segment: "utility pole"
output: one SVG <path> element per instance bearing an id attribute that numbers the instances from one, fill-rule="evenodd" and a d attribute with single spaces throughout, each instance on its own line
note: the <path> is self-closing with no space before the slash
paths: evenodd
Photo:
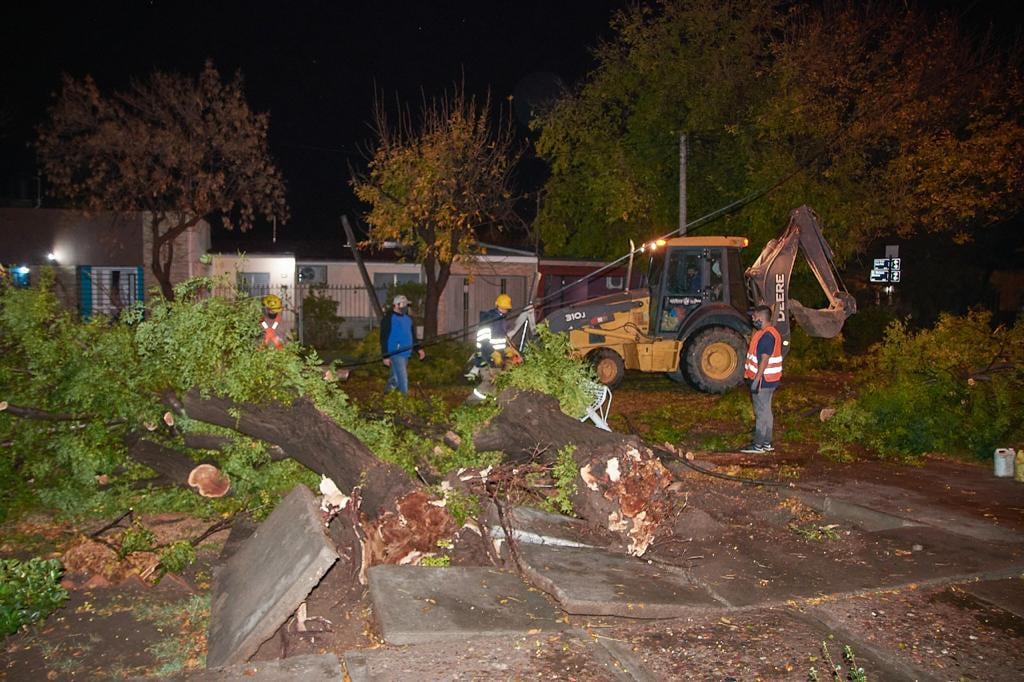
<path id="1" fill-rule="evenodd" d="M 684 132 L 679 138 L 679 226 L 678 231 L 680 235 L 685 236 L 687 231 L 687 136 Z"/>

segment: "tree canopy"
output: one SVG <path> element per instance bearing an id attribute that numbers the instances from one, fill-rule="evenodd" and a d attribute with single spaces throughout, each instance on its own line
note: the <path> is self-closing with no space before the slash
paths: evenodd
<path id="1" fill-rule="evenodd" d="M 151 265 L 165 298 L 174 297 L 170 276 L 175 238 L 200 221 L 218 216 L 225 227 L 247 230 L 258 215 L 288 220 L 284 182 L 268 151 L 269 115 L 252 111 L 246 101 L 241 74 L 226 83 L 209 61 L 197 78 L 157 72 L 144 81 L 134 81 L 126 91 L 104 95 L 90 76 L 79 80 L 66 75 L 46 122 L 38 129 L 37 149 L 42 170 L 58 194 L 74 203 L 95 211 L 148 211 L 153 239 Z"/>
<path id="2" fill-rule="evenodd" d="M 749 234 L 756 246 L 777 233 L 790 209 L 805 203 L 815 207 L 829 226 L 829 238 L 841 258 L 857 252 L 878 236 L 938 232 L 961 240 L 1020 209 L 1024 135 L 1018 115 L 1024 90 L 1016 56 L 1003 54 L 984 38 L 966 33 L 953 19 L 902 6 L 848 3 L 797 7 L 779 0 L 664 0 L 653 6 L 641 6 L 619 13 L 613 21 L 614 37 L 596 50 L 598 66 L 579 87 L 534 122 L 539 129 L 538 151 L 552 166 L 537 224 L 548 254 L 611 256 L 622 253 L 627 239 L 663 234 L 678 225 L 678 135 L 689 134 L 688 205 L 690 220 L 789 178 L 771 193 L 715 227 L 714 232 Z"/>
<path id="3" fill-rule="evenodd" d="M 355 176 L 352 181 L 356 196 L 371 207 L 364 217 L 370 226 L 370 240 L 378 244 L 393 240 L 411 249 L 417 261 L 424 265 L 426 278 L 425 313 L 425 336 L 437 335 L 437 306 L 455 260 L 472 258 L 479 251 L 477 233 L 482 227 L 500 227 L 513 216 L 514 201 L 511 173 L 520 155 L 507 119 L 494 124 L 489 97 L 479 101 L 459 87 L 449 96 L 424 100 L 416 120 L 403 108 L 392 122 L 381 103 L 376 106 L 373 150 L 367 174 Z"/>

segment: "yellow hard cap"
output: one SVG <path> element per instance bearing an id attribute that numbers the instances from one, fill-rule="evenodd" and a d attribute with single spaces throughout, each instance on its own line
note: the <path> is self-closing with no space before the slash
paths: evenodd
<path id="1" fill-rule="evenodd" d="M 265 309 L 272 313 L 280 313 L 282 310 L 282 300 L 276 295 L 270 294 L 265 296 L 261 299 L 262 305 Z"/>
<path id="2" fill-rule="evenodd" d="M 512 301 L 509 295 L 502 293 L 495 298 L 495 307 L 498 308 L 510 310 L 512 309 Z"/>

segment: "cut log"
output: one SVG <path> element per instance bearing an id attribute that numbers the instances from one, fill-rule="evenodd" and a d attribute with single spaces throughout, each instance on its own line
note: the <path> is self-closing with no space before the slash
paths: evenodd
<path id="1" fill-rule="evenodd" d="M 189 486 L 197 490 L 200 495 L 204 497 L 217 498 L 225 496 L 230 491 L 230 482 L 227 476 L 216 467 L 209 464 L 199 464 L 190 473 L 187 480 Z"/>
<path id="2" fill-rule="evenodd" d="M 165 482 L 182 487 L 192 487 L 205 497 L 221 497 L 228 493 L 230 486 L 227 476 L 212 462 L 197 462 L 184 453 L 156 442 L 144 438 L 132 431 L 125 438 L 128 454 L 131 458 L 157 472 L 159 478 L 153 482 L 159 484 Z"/>
<path id="3" fill-rule="evenodd" d="M 552 461 L 557 450 L 568 444 L 574 444 L 581 448 L 599 447 L 614 444 L 624 445 L 628 444 L 639 445 L 639 438 L 601 430 L 588 423 L 582 422 L 561 412 L 557 400 L 550 396 L 533 392 L 522 392 L 508 389 L 498 396 L 498 402 L 502 409 L 474 438 L 474 446 L 479 451 L 500 451 L 506 454 L 506 461 L 519 463 L 530 460 L 538 449 L 547 449 L 546 459 Z"/>

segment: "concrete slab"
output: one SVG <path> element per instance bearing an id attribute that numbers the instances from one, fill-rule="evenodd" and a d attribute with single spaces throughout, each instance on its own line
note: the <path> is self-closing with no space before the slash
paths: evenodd
<path id="1" fill-rule="evenodd" d="M 162 679 L 186 682 L 215 682 L 228 681 L 265 682 L 290 682 L 301 679 L 305 682 L 340 682 L 345 678 L 341 662 L 335 653 L 315 655 L 306 655 L 283 659 L 245 663 L 228 667 L 182 674 Z"/>
<path id="2" fill-rule="evenodd" d="M 732 539 L 735 544 L 691 544 L 691 551 L 702 557 L 689 568 L 689 575 L 727 605 L 737 607 L 785 603 L 789 600 L 855 592 L 943 579 L 959 581 L 975 576 L 1006 573 L 1024 566 L 1024 546 L 982 542 L 927 526 L 914 526 L 845 537 L 832 543 L 812 544 L 792 537 L 778 536 L 771 544 L 758 537 Z M 852 556 L 844 547 L 852 543 L 857 549 Z"/>
<path id="3" fill-rule="evenodd" d="M 1001 580 L 982 581 L 963 585 L 965 591 L 979 599 L 994 605 L 1019 617 L 1024 619 L 1024 578 L 1017 577 Z"/>
<path id="4" fill-rule="evenodd" d="M 345 669 L 352 682 L 390 682 L 396 680 L 516 680 L 539 679 L 582 680 L 590 682 L 640 682 L 650 678 L 631 676 L 611 654 L 574 632 L 558 632 L 532 636 L 468 637 L 458 641 L 445 641 L 351 652 L 344 654 Z"/>
<path id="5" fill-rule="evenodd" d="M 380 626 L 385 642 L 396 645 L 451 640 L 461 641 L 472 636 L 504 636 L 534 632 L 558 631 L 566 627 L 561 614 L 540 592 L 531 590 L 519 577 L 508 572 L 482 567 L 456 567 L 444 568 L 401 566 L 373 566 L 368 571 L 369 590 L 374 615 Z"/>
<path id="6" fill-rule="evenodd" d="M 208 667 L 221 667 L 246 661 L 292 614 L 338 558 L 334 545 L 325 534 L 320 512 L 312 492 L 303 485 L 294 488 L 220 569 L 216 571 L 213 585 L 207 660 Z"/>
<path id="7" fill-rule="evenodd" d="M 700 586 L 689 580 L 681 570 L 602 550 L 520 544 L 518 549 L 524 570 L 531 582 L 555 597 L 566 611 L 572 614 L 609 615 L 643 618 L 664 618 L 705 611 L 722 605 Z"/>
<path id="8" fill-rule="evenodd" d="M 924 493 L 908 490 L 904 487 L 892 486 L 869 481 L 849 480 L 838 486 L 830 482 L 804 481 L 794 493 L 804 502 L 869 530 L 886 530 L 900 526 L 927 525 L 985 542 L 1024 543 L 1024 533 L 1012 526 L 1013 518 L 1000 520 L 995 512 L 981 513 L 985 500 L 978 500 L 976 509 L 954 508 Z M 892 519 L 890 527 L 872 527 L 872 522 L 884 521 L 886 517 Z"/>
<path id="9" fill-rule="evenodd" d="M 820 495 L 797 489 L 781 489 L 779 493 L 793 497 L 810 507 L 819 511 L 829 520 L 840 520 L 854 525 L 870 532 L 922 525 L 903 517 L 894 515 L 837 498 L 831 495 Z"/>
<path id="10" fill-rule="evenodd" d="M 577 519 L 532 508 L 522 506 L 510 508 L 508 521 L 512 529 L 513 539 L 519 543 L 542 544 L 572 547 L 594 547 L 589 538 L 586 524 Z M 492 538 L 505 538 L 505 530 L 498 525 L 491 529 Z"/>

